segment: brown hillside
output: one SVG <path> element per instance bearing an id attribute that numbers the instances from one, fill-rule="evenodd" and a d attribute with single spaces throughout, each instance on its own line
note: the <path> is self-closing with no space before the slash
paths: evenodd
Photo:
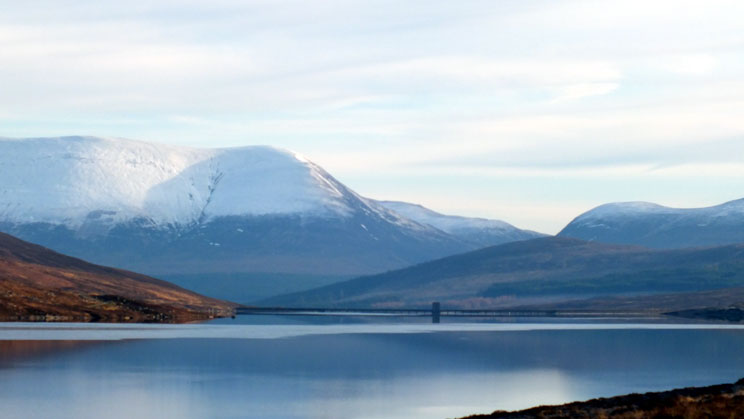
<path id="1" fill-rule="evenodd" d="M 46 248 L 26 242 L 0 232 L 0 318 L 8 320 L 22 320 L 131 321 L 183 321 L 230 315 L 235 308 L 234 304 L 202 296 L 167 282 L 132 272 L 96 265 L 57 253 Z"/>
<path id="2" fill-rule="evenodd" d="M 627 419 L 650 418 L 666 419 L 675 418 L 740 418 L 744 416 L 744 378 L 733 384 L 725 384 L 706 387 L 694 387 L 669 391 L 627 395 L 608 398 L 602 398 L 554 406 L 541 406 L 516 412 L 496 411 L 490 414 L 470 416 L 462 419 L 508 419 L 608 418 Z"/>

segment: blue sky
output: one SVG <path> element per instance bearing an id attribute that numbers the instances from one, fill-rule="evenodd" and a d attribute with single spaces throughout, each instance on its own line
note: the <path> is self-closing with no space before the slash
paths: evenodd
<path id="1" fill-rule="evenodd" d="M 554 233 L 582 211 L 609 201 L 646 200 L 672 206 L 704 206 L 744 197 L 744 17 L 744 3 L 737 1 L 405 1 L 231 1 L 0 1 L 0 136 L 105 135 L 192 146 L 211 147 L 269 144 L 301 152 L 361 194 L 375 198 L 414 201 L 446 213 L 499 218 L 523 227 Z"/>

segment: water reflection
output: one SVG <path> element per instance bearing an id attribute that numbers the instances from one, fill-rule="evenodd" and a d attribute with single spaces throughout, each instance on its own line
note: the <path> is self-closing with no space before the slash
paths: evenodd
<path id="1" fill-rule="evenodd" d="M 7 366 L 13 366 L 21 361 L 38 359 L 47 356 L 55 356 L 64 351 L 79 350 L 86 347 L 101 343 L 94 341 L 83 341 L 65 340 L 59 341 L 29 340 L 0 340 L 0 368 Z"/>
<path id="2" fill-rule="evenodd" d="M 20 357 L 8 354 L 22 352 L 25 344 L 0 344 L 0 398 L 4 417 L 121 417 L 156 418 L 167 417 L 384 418 L 451 417 L 500 409 L 510 409 L 632 392 L 732 381 L 744 375 L 744 330 L 651 330 L 617 329 L 613 330 L 553 330 L 309 335 L 271 339 L 198 338 L 188 339 L 131 340 L 79 345 L 62 341 L 25 346 L 41 357 Z"/>

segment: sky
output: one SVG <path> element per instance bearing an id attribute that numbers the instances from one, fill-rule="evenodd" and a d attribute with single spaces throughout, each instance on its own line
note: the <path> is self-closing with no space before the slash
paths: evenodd
<path id="1" fill-rule="evenodd" d="M 264 144 L 295 150 L 320 165 L 352 189 L 367 197 L 415 202 L 444 213 L 502 219 L 523 228 L 554 234 L 580 213 L 606 202 L 643 200 L 678 207 L 706 207 L 744 196 L 744 1 L 666 1 L 398 0 L 284 0 L 0 1 L 0 137 L 99 135 L 197 147 L 228 147 Z"/>

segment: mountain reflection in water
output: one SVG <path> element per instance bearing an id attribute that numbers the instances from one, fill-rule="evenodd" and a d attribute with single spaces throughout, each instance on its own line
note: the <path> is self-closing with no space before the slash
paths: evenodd
<path id="1" fill-rule="evenodd" d="M 501 330 L 457 331 L 457 325 L 450 325 L 447 332 L 405 332 L 413 326 L 433 327 L 407 324 L 388 324 L 376 333 L 353 333 L 355 327 L 364 332 L 370 325 L 349 325 L 344 333 L 283 336 L 253 339 L 245 334 L 279 326 L 243 325 L 242 337 L 210 337 L 120 340 L 103 343 L 96 341 L 0 341 L 0 398 L 4 417 L 131 417 L 146 418 L 165 417 L 388 418 L 449 417 L 620 394 L 728 382 L 744 376 L 744 329 L 670 329 L 598 328 L 582 330 L 571 326 L 550 325 L 550 330 Z M 208 324 L 198 326 L 203 335 L 214 332 L 209 328 L 238 326 Z M 143 338 L 154 328 L 144 327 Z"/>

